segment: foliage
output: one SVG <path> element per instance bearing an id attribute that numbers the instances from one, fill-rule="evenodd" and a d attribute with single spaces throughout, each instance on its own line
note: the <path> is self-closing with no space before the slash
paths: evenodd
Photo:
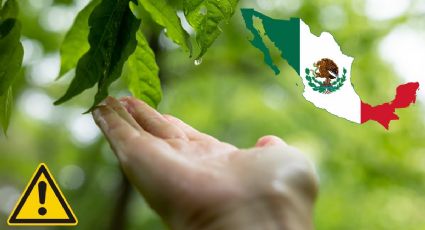
<path id="1" fill-rule="evenodd" d="M 155 62 L 155 56 L 140 29 L 140 22 L 130 9 L 130 4 L 134 6 L 137 0 L 93 0 L 78 14 L 72 27 L 65 37 L 60 50 L 62 59 L 60 77 L 75 67 L 75 76 L 64 95 L 55 101 L 55 105 L 62 104 L 97 84 L 98 90 L 90 110 L 107 97 L 110 85 L 120 77 L 125 63 L 128 59 L 130 68 L 128 72 L 129 78 L 128 82 L 130 91 L 136 96 L 147 101 L 153 106 L 157 106 L 161 98 L 161 89 L 158 77 L 158 68 Z M 220 33 L 219 23 L 229 20 L 235 10 L 238 0 L 224 1 L 211 1 L 185 0 L 185 13 L 197 32 L 197 40 L 201 48 L 198 58 L 202 56 Z M 13 18 L 17 16 L 18 6 L 15 0 L 9 0 L 0 12 L 0 16 L 3 21 L 0 28 L 1 36 L 0 46 L 2 49 L 0 62 L 3 69 L 0 73 L 0 96 L 5 94 L 20 69 L 23 54 L 22 47 L 19 42 L 20 34 L 19 23 Z M 180 19 L 172 5 L 165 0 L 139 0 L 138 2 L 152 18 L 156 23 L 165 28 L 167 36 L 191 55 L 192 51 L 189 34 L 183 29 Z M 1 114 L 0 119 L 6 131 L 10 115 L 9 109 L 4 109 L 5 113 Z M 9 97 L 4 96 L 4 101 L 9 101 Z M 137 67 L 141 69 L 130 69 Z"/>
<path id="2" fill-rule="evenodd" d="M 20 23 L 16 18 L 18 14 L 18 6 L 15 0 L 8 0 L 4 5 L 0 11 L 0 124 L 5 134 L 6 133 L 11 114 L 12 94 L 12 84 L 18 75 L 22 63 L 23 53 L 23 48 L 20 42 L 20 32 L 21 28 Z"/>
<path id="3" fill-rule="evenodd" d="M 12 87 L 9 87 L 7 91 L 2 95 L 0 97 L 0 124 L 2 128 L 3 126 L 4 133 L 6 134 L 9 124 L 12 110 L 12 97 L 13 99 L 12 92 Z"/>
<path id="4" fill-rule="evenodd" d="M 134 96 L 143 100 L 153 107 L 157 106 L 161 100 L 162 94 L 160 82 L 158 76 L 159 69 L 155 61 L 155 55 L 141 31 L 138 31 L 136 35 L 137 41 L 137 46 L 135 51 L 133 55 L 131 55 L 127 63 L 127 71 L 126 75 L 128 79 L 128 86 L 130 91 Z"/>
<path id="5" fill-rule="evenodd" d="M 55 102 L 56 105 L 60 104 L 79 94 L 83 91 L 94 86 L 97 82 L 98 86 L 98 90 L 92 107 L 96 105 L 104 99 L 108 94 L 108 88 L 111 83 L 120 77 L 123 65 L 131 53 L 133 53 L 137 43 L 136 42 L 135 35 L 140 24 L 140 20 L 136 19 L 129 7 L 129 0 L 121 0 L 115 1 L 103 0 L 100 4 L 95 7 L 89 19 L 89 23 L 90 31 L 88 41 L 89 39 L 90 48 L 77 63 L 76 71 L 76 75 L 64 96 L 63 96 Z"/>
<path id="6" fill-rule="evenodd" d="M 166 29 L 166 34 L 177 44 L 181 46 L 186 51 L 191 53 L 192 49 L 189 38 L 189 34 L 182 28 L 181 22 L 175 10 L 168 4 L 166 0 L 139 0 L 141 6 L 150 14 L 154 21 Z"/>
<path id="7" fill-rule="evenodd" d="M 89 30 L 88 23 L 89 17 L 96 6 L 99 4 L 100 0 L 92 0 L 84 9 L 80 11 L 75 19 L 74 24 L 68 32 L 65 37 L 63 41 L 60 49 L 61 57 L 61 67 L 59 77 L 63 76 L 66 73 L 72 69 L 77 65 L 79 59 L 89 50 L 90 46 L 87 39 L 89 34 Z"/>
<path id="8" fill-rule="evenodd" d="M 124 63 L 131 56 L 129 66 L 145 66 L 147 72 L 140 77 L 135 76 L 134 70 L 130 70 L 129 88 L 135 95 L 149 102 L 153 107 L 159 103 L 161 93 L 157 78 L 157 70 L 153 54 L 148 48 L 142 33 L 138 33 L 136 40 L 136 35 L 140 22 L 133 14 L 129 7 L 130 1 L 133 5 L 135 2 L 127 0 L 112 1 L 108 0 L 103 0 L 100 4 L 95 7 L 89 18 L 89 51 L 80 58 L 77 64 L 74 78 L 65 94 L 54 103 L 57 105 L 63 103 L 87 89 L 93 87 L 97 82 L 98 90 L 92 108 L 102 101 L 108 94 L 108 89 L 111 84 L 120 77 Z M 183 28 L 175 10 L 164 0 L 139 0 L 139 4 L 150 14 L 154 21 L 166 29 L 166 33 L 173 41 L 191 54 L 192 50 L 188 33 Z M 197 9 L 188 7 L 189 21 L 195 23 L 198 34 L 197 36 L 201 47 L 200 57 L 218 36 L 218 28 L 204 28 L 212 25 L 216 27 L 223 17 L 218 15 L 225 15 L 224 19 L 229 19 L 234 11 L 237 1 L 233 1 L 230 6 L 224 1 L 220 3 L 215 3 L 214 7 L 224 10 L 226 14 L 220 11 L 213 11 L 210 0 L 205 2 L 206 6 L 200 6 L 212 10 L 208 14 L 195 15 L 192 11 Z M 85 33 L 83 21 L 87 20 L 87 16 L 96 2 L 92 2 L 80 13 L 65 40 L 61 50 L 63 67 L 61 73 L 65 73 L 75 61 L 74 47 L 78 47 L 76 52 L 86 50 L 86 44 L 82 39 Z M 184 3 L 188 6 L 193 6 L 195 1 L 189 0 Z M 136 53 L 132 55 L 137 45 L 137 41 L 141 43 Z M 140 93 L 144 91 L 154 93 Z M 79 47 L 78 43 L 83 43 Z M 145 63 L 136 63 L 140 61 Z"/>
<path id="9" fill-rule="evenodd" d="M 236 6 L 239 0 L 185 0 L 183 4 L 184 4 L 184 12 L 189 22 L 193 27 L 197 33 L 196 39 L 201 48 L 200 53 L 197 58 L 201 58 L 204 54 L 221 32 L 220 25 L 223 22 L 227 22 L 233 14 Z"/>

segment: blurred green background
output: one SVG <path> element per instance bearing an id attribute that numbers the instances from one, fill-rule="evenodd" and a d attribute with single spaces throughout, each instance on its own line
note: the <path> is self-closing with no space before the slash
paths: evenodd
<path id="1" fill-rule="evenodd" d="M 250 33 L 246 30 L 238 7 L 230 23 L 222 25 L 223 32 L 198 65 L 165 37 L 163 32 L 146 17 L 142 23 L 151 42 L 156 46 L 164 97 L 159 109 L 163 112 L 173 114 L 202 131 L 243 148 L 251 147 L 260 136 L 268 134 L 278 135 L 310 156 L 314 161 L 320 176 L 320 194 L 315 210 L 314 221 L 318 230 L 367 230 L 392 229 L 415 230 L 425 229 L 425 94 L 421 92 L 416 104 L 407 109 L 397 111 L 401 120 L 392 122 L 388 131 L 375 122 L 358 125 L 336 117 L 323 110 L 317 109 L 303 98 L 301 80 L 285 61 L 280 60 L 281 74 L 277 76 L 263 63 L 262 54 L 249 43 Z M 137 192 L 126 184 L 113 154 L 89 115 L 81 115 L 91 104 L 94 92 L 90 91 L 59 107 L 51 105 L 65 90 L 73 74 L 54 82 L 59 70 L 60 57 L 57 49 L 77 13 L 89 0 L 20 0 L 20 18 L 23 24 L 24 63 L 25 69 L 15 85 L 15 105 L 8 137 L 0 137 L 0 229 L 14 229 L 6 225 L 6 220 L 29 179 L 39 163 L 46 162 L 79 219 L 78 229 L 136 229 L 157 230 L 166 229 L 156 214 L 151 211 Z M 314 0 L 241 0 L 239 7 L 253 7 L 274 18 L 302 17 L 317 36 L 322 31 L 331 31 L 345 53 L 356 58 L 352 68 L 352 83 L 363 100 L 374 105 L 393 100 L 396 86 L 407 81 L 418 80 L 424 85 L 425 37 L 425 2 L 421 0 L 360 0 L 346 1 Z M 118 97 L 129 94 L 125 86 L 125 80 L 121 80 L 112 86 L 111 94 Z M 177 7 L 181 6 L 181 1 L 174 1 Z M 277 61 L 279 54 L 273 53 Z"/>

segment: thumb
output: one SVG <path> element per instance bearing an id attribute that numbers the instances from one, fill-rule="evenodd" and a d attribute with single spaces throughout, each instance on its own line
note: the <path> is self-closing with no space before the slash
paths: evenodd
<path id="1" fill-rule="evenodd" d="M 271 135 L 267 135 L 258 139 L 256 145 L 255 143 L 255 147 L 263 147 L 276 145 L 280 145 L 287 146 L 286 142 L 285 142 L 280 138 L 276 136 Z"/>

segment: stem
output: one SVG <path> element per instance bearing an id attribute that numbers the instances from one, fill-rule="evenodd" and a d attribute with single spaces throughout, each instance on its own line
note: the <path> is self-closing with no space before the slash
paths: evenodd
<path id="1" fill-rule="evenodd" d="M 126 213 L 132 190 L 131 191 L 131 186 L 128 180 L 122 171 L 120 171 L 123 179 L 119 187 L 120 188 L 121 188 L 118 193 L 118 197 L 116 201 L 115 207 L 113 211 L 112 216 L 110 227 L 109 229 L 112 230 L 121 229 L 125 229 L 126 219 Z"/>
<path id="2" fill-rule="evenodd" d="M 116 202 L 115 207 L 113 211 L 112 216 L 110 227 L 109 230 L 125 229 L 127 212 L 127 208 L 129 203 L 132 191 L 131 185 L 122 170 L 120 170 L 123 179 L 119 187 L 118 196 Z M 155 54 L 156 59 L 159 66 L 158 60 L 158 56 L 160 51 L 158 40 L 159 34 L 155 33 L 149 40 L 149 44 Z"/>

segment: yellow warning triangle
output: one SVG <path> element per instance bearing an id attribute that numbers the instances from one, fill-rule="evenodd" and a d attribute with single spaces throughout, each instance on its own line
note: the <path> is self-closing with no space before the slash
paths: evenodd
<path id="1" fill-rule="evenodd" d="M 33 176 L 11 214 L 8 220 L 8 224 L 12 226 L 73 226 L 77 225 L 78 221 L 69 205 L 58 186 L 55 180 L 46 165 L 42 163 L 38 167 Z"/>

